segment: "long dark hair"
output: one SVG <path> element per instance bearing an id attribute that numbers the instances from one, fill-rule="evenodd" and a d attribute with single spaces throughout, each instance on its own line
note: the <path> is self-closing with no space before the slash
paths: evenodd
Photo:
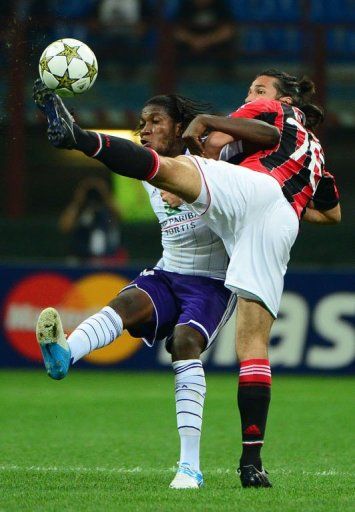
<path id="1" fill-rule="evenodd" d="M 171 117 L 174 122 L 181 123 L 181 128 L 183 132 L 192 120 L 199 114 L 208 112 L 212 107 L 207 103 L 200 102 L 177 94 L 169 94 L 167 95 L 158 95 L 151 98 L 145 102 L 143 108 L 149 105 L 157 105 L 163 107 L 168 115 Z"/>
<path id="2" fill-rule="evenodd" d="M 268 76 L 276 78 L 275 86 L 280 96 L 288 96 L 292 98 L 293 105 L 299 108 L 304 114 L 306 118 L 305 126 L 312 130 L 318 127 L 324 120 L 324 113 L 323 108 L 310 102 L 315 93 L 315 86 L 314 82 L 305 76 L 300 79 L 285 72 L 275 69 L 267 69 L 256 76 Z"/>

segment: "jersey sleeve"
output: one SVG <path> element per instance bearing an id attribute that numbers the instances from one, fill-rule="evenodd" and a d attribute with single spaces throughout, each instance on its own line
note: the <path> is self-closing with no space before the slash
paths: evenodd
<path id="1" fill-rule="evenodd" d="M 339 202 L 339 194 L 338 189 L 336 185 L 335 179 L 333 175 L 326 170 L 318 183 L 317 188 L 313 196 L 313 200 L 314 206 L 317 210 L 324 211 L 329 210 L 337 206 Z"/>
<path id="2" fill-rule="evenodd" d="M 229 115 L 229 117 L 234 118 L 243 118 L 256 119 L 261 120 L 273 125 L 275 124 L 275 120 L 277 116 L 280 112 L 280 106 L 279 102 L 273 100 L 269 100 L 257 99 L 259 100 L 252 101 L 243 105 Z"/>

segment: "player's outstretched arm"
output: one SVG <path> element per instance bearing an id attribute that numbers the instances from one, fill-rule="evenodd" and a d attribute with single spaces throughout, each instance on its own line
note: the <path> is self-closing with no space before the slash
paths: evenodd
<path id="1" fill-rule="evenodd" d="M 231 137 L 235 140 L 241 140 L 249 142 L 256 145 L 261 149 L 274 147 L 280 140 L 280 133 L 278 128 L 267 123 L 256 119 L 240 118 L 234 118 L 204 114 L 200 114 L 191 122 L 183 134 L 183 138 L 191 153 L 196 154 L 203 154 L 204 150 L 201 138 L 207 131 L 212 131 L 221 132 L 227 136 L 223 144 L 229 142 Z"/>

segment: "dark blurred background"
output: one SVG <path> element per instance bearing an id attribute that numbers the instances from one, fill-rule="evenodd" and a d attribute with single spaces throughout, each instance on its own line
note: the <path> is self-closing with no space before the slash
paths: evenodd
<path id="1" fill-rule="evenodd" d="M 355 136 L 355 0 L 231 0 L 227 1 L 194 0 L 18 0 L 3 3 L 0 18 L 1 69 L 0 80 L 0 124 L 1 128 L 0 149 L 1 181 L 0 194 L 0 257 L 2 262 L 50 260 L 54 262 L 70 256 L 70 248 L 65 234 L 57 222 L 72 198 L 78 183 L 85 177 L 102 177 L 119 199 L 133 193 L 129 188 L 122 196 L 112 175 L 99 164 L 74 153 L 54 151 L 47 142 L 43 120 L 37 113 L 31 97 L 32 84 L 38 73 L 38 59 L 47 45 L 58 38 L 72 37 L 86 42 L 97 55 L 99 66 L 98 78 L 92 90 L 69 101 L 82 127 L 100 129 L 135 129 L 141 105 L 153 94 L 176 92 L 211 103 L 216 113 L 227 114 L 242 103 L 249 85 L 257 72 L 269 67 L 276 67 L 297 75 L 309 75 L 317 85 L 317 102 L 326 108 L 326 121 L 320 137 L 325 149 L 328 169 L 336 175 L 342 199 L 343 222 L 338 226 L 325 227 L 301 225 L 301 234 L 294 249 L 291 266 L 348 267 L 354 263 L 354 216 L 353 197 L 355 193 L 353 151 Z M 159 227 L 152 217 L 137 218 L 121 212 L 120 240 L 124 251 L 121 263 L 155 263 L 160 254 Z M 133 208 L 140 209 L 140 194 L 133 196 Z"/>

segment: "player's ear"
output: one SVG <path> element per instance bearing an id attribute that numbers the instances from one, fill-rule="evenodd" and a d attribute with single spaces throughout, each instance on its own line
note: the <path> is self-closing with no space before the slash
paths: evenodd
<path id="1" fill-rule="evenodd" d="M 284 97 L 279 98 L 280 101 L 289 105 L 292 105 L 293 104 L 293 100 L 292 97 L 288 96 L 282 96 Z"/>
<path id="2" fill-rule="evenodd" d="M 182 127 L 182 123 L 176 123 L 175 128 L 175 134 L 177 137 L 181 136 L 183 132 Z"/>

